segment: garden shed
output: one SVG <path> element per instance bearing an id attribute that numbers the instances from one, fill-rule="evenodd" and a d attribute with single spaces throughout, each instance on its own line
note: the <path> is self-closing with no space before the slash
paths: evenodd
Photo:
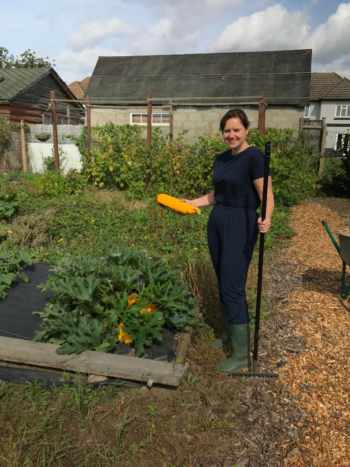
<path id="1" fill-rule="evenodd" d="M 159 126 L 168 132 L 172 129 L 175 136 L 186 128 L 188 138 L 206 134 L 217 134 L 219 120 L 225 111 L 233 107 L 240 107 L 246 110 L 253 127 L 257 126 L 259 99 L 262 91 L 265 96 L 267 108 L 266 125 L 282 128 L 288 127 L 298 131 L 300 118 L 303 117 L 304 107 L 310 103 L 311 49 L 302 50 L 238 53 L 184 54 L 174 55 L 99 57 L 85 95 L 91 98 L 91 122 L 94 127 L 111 122 L 119 125 L 128 124 L 147 125 L 147 105 L 150 101 L 150 94 L 153 107 L 152 114 L 152 126 Z"/>
<path id="2" fill-rule="evenodd" d="M 56 98 L 75 100 L 75 97 L 66 84 L 58 75 L 53 68 L 46 67 L 44 68 L 13 68 L 0 70 L 0 115 L 8 118 L 11 123 L 20 123 L 22 119 L 25 123 L 32 124 L 50 123 L 51 119 L 51 112 L 48 113 L 50 102 L 50 91 L 55 91 Z M 66 123 L 77 124 L 81 123 L 84 119 L 85 113 L 83 106 L 78 102 L 66 102 L 57 104 L 58 123 L 62 124 Z"/>

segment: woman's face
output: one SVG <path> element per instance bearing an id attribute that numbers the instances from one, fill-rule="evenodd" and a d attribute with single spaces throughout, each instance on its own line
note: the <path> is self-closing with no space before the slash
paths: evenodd
<path id="1" fill-rule="evenodd" d="M 244 142 L 249 132 L 249 126 L 246 130 L 239 118 L 230 118 L 226 123 L 225 127 L 223 131 L 223 136 L 226 143 L 231 149 L 235 150 L 240 149 Z"/>

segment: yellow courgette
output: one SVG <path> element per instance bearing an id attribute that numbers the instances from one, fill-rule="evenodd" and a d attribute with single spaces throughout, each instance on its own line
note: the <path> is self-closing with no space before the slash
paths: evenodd
<path id="1" fill-rule="evenodd" d="M 178 199 L 169 195 L 164 194 L 160 194 L 157 198 L 157 202 L 162 206 L 170 209 L 174 211 L 179 212 L 184 215 L 202 214 L 201 213 L 199 208 L 198 208 L 181 201 Z"/>

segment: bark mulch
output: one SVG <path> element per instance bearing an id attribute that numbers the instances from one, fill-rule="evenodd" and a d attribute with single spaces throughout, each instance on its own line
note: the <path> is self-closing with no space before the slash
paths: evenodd
<path id="1" fill-rule="evenodd" d="M 292 228 L 296 234 L 287 253 L 285 260 L 296 265 L 296 274 L 301 280 L 300 286 L 289 295 L 287 304 L 281 311 L 282 315 L 293 315 L 292 332 L 305 338 L 305 348 L 300 354 L 290 357 L 287 364 L 280 369 L 280 378 L 288 388 L 289 393 L 294 397 L 294 403 L 307 415 L 305 427 L 301 421 L 296 426 L 302 430 L 298 443 L 299 454 L 286 461 L 286 465 L 301 466 L 312 465 L 317 466 L 350 465 L 350 348 L 349 344 L 350 328 L 350 300 L 341 299 L 340 290 L 342 262 L 321 222 L 326 220 L 333 233 L 350 232 L 348 221 L 328 208 L 318 204 L 308 204 L 295 207 L 292 211 Z M 350 282 L 349 273 L 346 281 Z"/>

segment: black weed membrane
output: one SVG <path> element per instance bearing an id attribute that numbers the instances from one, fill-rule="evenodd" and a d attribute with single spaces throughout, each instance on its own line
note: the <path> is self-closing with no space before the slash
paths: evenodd
<path id="1" fill-rule="evenodd" d="M 0 336 L 31 341 L 35 331 L 39 331 L 42 320 L 39 314 L 54 295 L 51 291 L 44 291 L 37 287 L 46 282 L 51 274 L 51 266 L 40 263 L 29 266 L 24 266 L 23 271 L 29 276 L 29 283 L 24 283 L 18 280 L 12 282 L 11 289 L 7 290 L 8 295 L 5 300 L 0 300 Z M 0 365 L 0 379 L 16 383 L 29 383 L 36 380 L 45 387 L 59 386 L 63 384 L 61 373 L 43 369 L 24 368 Z M 176 331 L 163 328 L 162 332 L 163 340 L 154 342 L 152 346 L 147 348 L 142 358 L 165 362 L 175 361 L 176 351 Z M 118 355 L 133 355 L 133 345 L 121 342 L 111 353 Z M 108 378 L 108 384 L 119 384 L 133 387 L 142 384 L 114 378 Z M 94 386 L 99 385 L 97 382 Z"/>

